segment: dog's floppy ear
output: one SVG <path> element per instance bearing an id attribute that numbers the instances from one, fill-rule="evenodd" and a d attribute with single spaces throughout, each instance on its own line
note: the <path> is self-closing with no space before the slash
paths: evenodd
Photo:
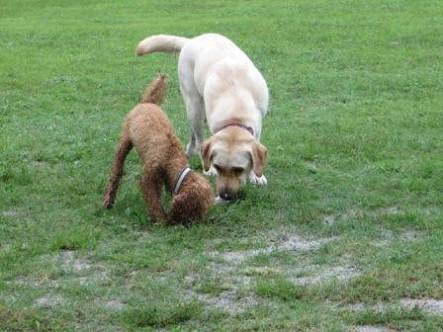
<path id="1" fill-rule="evenodd" d="M 212 141 L 210 138 L 203 143 L 201 150 L 201 156 L 202 158 L 204 171 L 209 171 L 211 164 L 212 158 L 211 153 L 211 149 Z"/>
<path id="2" fill-rule="evenodd" d="M 264 169 L 266 165 L 267 159 L 267 151 L 266 147 L 258 142 L 255 142 L 255 143 L 252 149 L 251 155 L 253 166 L 253 170 L 255 174 L 257 177 L 261 177 L 263 175 Z"/>

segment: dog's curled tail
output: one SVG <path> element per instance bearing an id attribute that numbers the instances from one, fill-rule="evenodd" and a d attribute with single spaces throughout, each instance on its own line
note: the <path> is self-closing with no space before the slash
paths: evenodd
<path id="1" fill-rule="evenodd" d="M 166 89 L 166 84 L 167 76 L 163 74 L 161 74 L 147 87 L 141 99 L 142 104 L 143 103 L 150 103 L 154 104 L 159 105 L 162 103 L 165 93 Z"/>
<path id="2" fill-rule="evenodd" d="M 169 35 L 155 35 L 147 38 L 141 41 L 138 45 L 136 49 L 136 55 L 140 56 L 151 53 L 158 52 L 164 52 L 168 53 L 175 52 L 180 52 L 185 43 L 189 40 L 188 38 Z"/>

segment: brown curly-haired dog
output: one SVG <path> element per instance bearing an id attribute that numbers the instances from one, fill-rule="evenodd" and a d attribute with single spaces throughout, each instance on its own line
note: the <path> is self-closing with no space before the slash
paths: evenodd
<path id="1" fill-rule="evenodd" d="M 120 141 L 116 154 L 109 185 L 104 193 L 103 205 L 107 208 L 111 208 L 115 200 L 120 180 L 123 174 L 124 159 L 134 146 L 144 164 L 144 173 L 141 183 L 145 199 L 152 217 L 167 224 L 188 223 L 199 219 L 206 213 L 213 203 L 213 193 L 208 181 L 201 176 L 190 170 L 187 166 L 187 158 L 181 147 L 181 143 L 176 136 L 168 118 L 158 105 L 162 102 L 166 86 L 166 78 L 163 74 L 147 88 L 140 103 L 126 116 Z M 169 217 L 161 205 L 161 195 L 164 183 L 173 194 L 173 199 Z"/>

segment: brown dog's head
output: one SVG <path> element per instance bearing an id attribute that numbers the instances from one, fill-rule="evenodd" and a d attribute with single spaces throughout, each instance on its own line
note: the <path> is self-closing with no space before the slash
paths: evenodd
<path id="1" fill-rule="evenodd" d="M 206 179 L 195 173 L 193 171 L 183 183 L 178 194 L 174 196 L 169 216 L 168 224 L 189 224 L 202 218 L 213 204 L 214 200 L 212 188 Z"/>
<path id="2" fill-rule="evenodd" d="M 202 157 L 204 170 L 209 171 L 212 165 L 217 172 L 217 188 L 218 194 L 222 199 L 229 200 L 234 199 L 238 194 L 241 188 L 245 183 L 251 170 L 255 173 L 257 177 L 262 177 L 267 158 L 267 149 L 254 138 L 246 129 L 233 126 L 219 132 L 206 141 L 202 146 Z"/>

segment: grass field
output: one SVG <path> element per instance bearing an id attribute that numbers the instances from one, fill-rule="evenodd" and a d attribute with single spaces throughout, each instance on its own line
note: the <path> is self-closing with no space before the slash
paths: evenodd
<path id="1" fill-rule="evenodd" d="M 442 2 L 437 0 L 310 1 L 132 1 L 0 0 L 0 330 L 117 331 L 148 330 L 197 331 L 443 331 L 443 54 Z M 107 180 L 123 116 L 133 107 L 147 83 L 160 71 L 169 74 L 170 82 L 164 107 L 184 144 L 188 129 L 176 74 L 177 56 L 161 54 L 138 58 L 134 54 L 135 45 L 146 36 L 159 33 L 193 36 L 205 32 L 219 32 L 231 38 L 248 53 L 267 79 L 271 92 L 270 112 L 264 122 L 262 141 L 270 151 L 266 189 L 247 186 L 241 202 L 215 207 L 203 222 L 190 228 L 157 226 L 149 221 L 138 185 L 141 169 L 135 154 L 131 154 L 115 208 L 106 212 L 101 205 L 101 194 Z M 192 167 L 200 169 L 199 159 L 191 160 Z"/>

